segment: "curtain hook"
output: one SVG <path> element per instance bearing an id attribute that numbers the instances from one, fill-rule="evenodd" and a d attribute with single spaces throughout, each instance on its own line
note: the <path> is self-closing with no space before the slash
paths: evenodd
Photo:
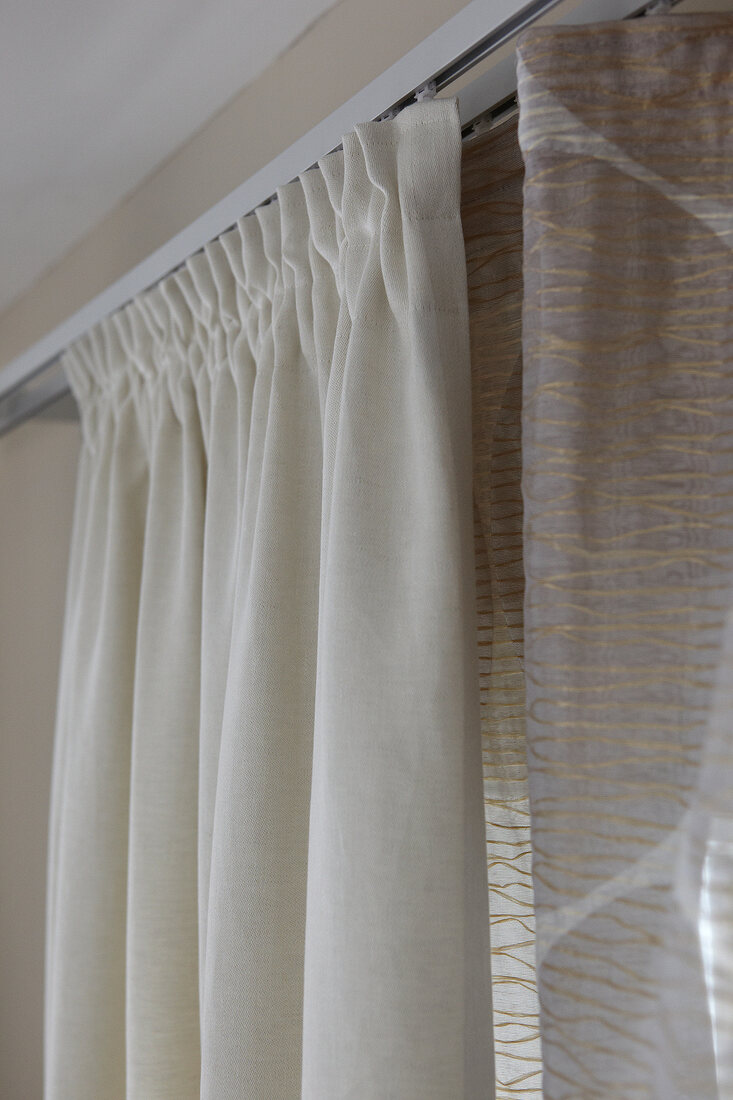
<path id="1" fill-rule="evenodd" d="M 421 102 L 427 100 L 431 100 L 435 97 L 437 90 L 436 82 L 432 80 L 427 82 L 418 89 L 415 94 L 415 98 L 416 102 Z"/>

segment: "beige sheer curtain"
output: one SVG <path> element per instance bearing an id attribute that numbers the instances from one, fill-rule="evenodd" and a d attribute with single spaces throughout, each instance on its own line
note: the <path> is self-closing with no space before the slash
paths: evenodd
<path id="1" fill-rule="evenodd" d="M 724 622 L 733 602 L 733 22 L 729 16 L 672 16 L 585 28 L 537 29 L 524 35 L 519 50 L 520 142 L 525 162 L 523 472 L 527 726 L 544 1084 L 546 1100 L 727 1098 L 731 1096 L 730 983 L 733 779 L 730 707 L 730 657 L 726 657 Z"/>
<path id="2" fill-rule="evenodd" d="M 149 1100 L 172 1098 L 470 1100 L 491 1095 L 493 1081 L 471 520 L 470 390 L 465 265 L 460 218 L 460 131 L 454 102 L 416 104 L 393 121 L 359 127 L 335 153 L 160 284 L 86 335 L 64 360 L 81 408 L 84 435 L 69 585 L 53 782 L 47 960 L 46 1100 Z"/>

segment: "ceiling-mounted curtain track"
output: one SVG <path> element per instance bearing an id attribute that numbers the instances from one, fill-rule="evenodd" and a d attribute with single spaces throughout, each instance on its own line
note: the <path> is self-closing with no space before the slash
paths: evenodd
<path id="1" fill-rule="evenodd" d="M 208 243 L 230 228 L 238 219 L 273 197 L 278 186 L 292 179 L 337 147 L 342 136 L 363 120 L 389 117 L 425 94 L 440 93 L 562 2 L 558 0 L 535 0 L 516 11 L 516 0 L 475 0 L 257 173 L 0 371 L 0 435 L 69 391 L 59 359 L 64 349 L 89 328 L 168 275 Z M 510 100 L 516 89 L 513 56 L 507 57 L 460 90 L 460 116 L 467 134 L 475 120 Z M 673 4 L 676 0 L 658 0 L 640 7 L 638 0 L 585 0 L 571 12 L 559 13 L 556 23 L 582 23 L 625 18 Z"/>

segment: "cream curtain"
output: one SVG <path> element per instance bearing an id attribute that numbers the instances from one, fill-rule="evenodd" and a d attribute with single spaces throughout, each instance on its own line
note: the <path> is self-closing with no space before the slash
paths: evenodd
<path id="1" fill-rule="evenodd" d="M 546 1100 L 727 1100 L 733 1094 L 731 948 L 733 861 L 733 760 L 730 713 L 731 661 L 724 628 L 733 588 L 733 21 L 728 15 L 672 16 L 588 28 L 536 29 L 524 36 L 519 47 L 520 141 L 525 161 L 523 471 L 527 728 L 544 1086 Z"/>
<path id="2" fill-rule="evenodd" d="M 71 560 L 53 778 L 47 960 L 46 1100 L 151 1100 L 165 1098 L 473 1100 L 490 1096 L 493 1082 L 472 543 L 466 274 L 459 209 L 460 129 L 453 101 L 417 104 L 392 121 L 360 126 L 335 153 L 156 287 L 86 334 L 64 360 L 80 406 L 84 436 Z"/>

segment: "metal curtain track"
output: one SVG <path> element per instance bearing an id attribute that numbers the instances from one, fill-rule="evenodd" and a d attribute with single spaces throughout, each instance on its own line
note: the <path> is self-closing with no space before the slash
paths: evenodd
<path id="1" fill-rule="evenodd" d="M 534 0 L 516 10 L 516 0 L 475 0 L 257 173 L 37 342 L 0 370 L 0 435 L 70 392 L 60 359 L 64 350 L 85 331 L 181 266 L 188 258 L 234 225 L 238 219 L 274 197 L 278 186 L 296 177 L 338 146 L 342 136 L 364 119 L 379 119 L 392 115 L 424 95 L 448 88 L 522 31 L 561 4 L 563 0 Z M 496 105 L 510 102 L 516 90 L 515 66 L 513 53 L 460 89 L 460 118 L 466 133 L 477 118 L 490 115 Z M 633 17 L 653 9 L 671 7 L 676 0 L 656 0 L 639 7 L 639 0 L 583 0 L 573 11 L 558 13 L 557 23 L 586 23 Z"/>

